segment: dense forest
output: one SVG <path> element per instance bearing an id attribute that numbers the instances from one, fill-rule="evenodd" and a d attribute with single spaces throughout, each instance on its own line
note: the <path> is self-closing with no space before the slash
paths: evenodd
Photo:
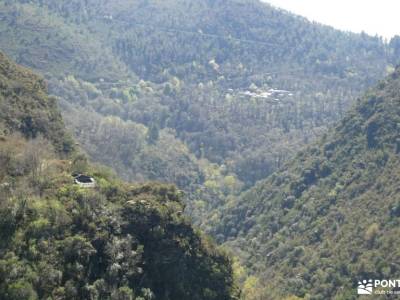
<path id="1" fill-rule="evenodd" d="M 73 142 L 66 132 L 60 114 L 55 105 L 55 99 L 48 97 L 44 80 L 30 71 L 16 65 L 0 54 L 0 163 L 0 298 L 6 300 L 63 299 L 67 300 L 78 299 L 146 300 L 157 299 L 209 299 L 222 300 L 239 299 L 239 291 L 235 285 L 231 258 L 200 232 L 194 229 L 183 214 L 184 206 L 179 190 L 174 186 L 151 183 L 139 185 L 123 183 L 106 168 L 89 164 L 86 159 L 74 146 Z M 72 173 L 90 174 L 96 181 L 96 188 L 85 188 L 73 183 Z"/>
<path id="2" fill-rule="evenodd" d="M 397 97 L 400 36 L 387 41 L 380 37 L 341 31 L 306 19 L 257 0 L 2 0 L 0 4 L 0 49 L 19 64 L 34 70 L 40 77 L 0 56 L 0 149 L 1 157 L 0 180 L 4 202 L 4 226 L 12 239 L 0 246 L 0 287 L 10 299 L 90 299 L 239 299 L 235 279 L 242 286 L 241 296 L 250 300 L 285 299 L 353 299 L 355 276 L 389 277 L 398 275 L 395 249 L 398 154 L 399 150 Z M 91 173 L 99 184 L 95 190 L 82 190 L 71 184 L 71 172 Z M 196 226 L 232 251 L 233 255 L 226 254 L 190 225 L 189 218 Z M 85 257 L 83 261 L 62 251 L 72 247 Z M 8 278 L 12 264 L 22 266 L 16 277 Z M 18 296 L 20 284 L 32 292 L 27 296 Z M 49 266 L 53 279 L 40 277 Z M 387 75 L 389 79 L 378 84 Z"/>
<path id="3" fill-rule="evenodd" d="M 396 60 L 397 42 L 386 44 L 379 37 L 341 32 L 306 20 L 258 1 L 247 0 L 223 1 L 99 1 L 40 1 L 8 0 L 0 4 L 0 41 L 3 49 L 20 63 L 38 70 L 48 78 L 51 93 L 59 97 L 67 125 L 92 159 L 114 167 L 124 178 L 137 181 L 149 179 L 175 183 L 187 192 L 189 198 L 202 200 L 196 206 L 193 201 L 187 202 L 197 221 L 201 224 L 201 211 L 211 211 L 229 196 L 246 189 L 278 168 L 301 147 L 322 134 L 329 125 L 340 119 L 359 93 L 393 70 Z M 223 181 L 230 181 L 229 191 L 220 191 Z M 104 145 L 103 140 L 114 141 Z M 94 118 L 84 118 L 88 114 Z"/>
<path id="4" fill-rule="evenodd" d="M 279 171 L 244 194 L 221 213 L 222 225 L 218 229 L 219 236 L 240 253 L 251 268 L 259 274 L 265 293 L 255 299 L 280 299 L 291 294 L 301 298 L 312 299 L 357 299 L 355 292 L 356 278 L 396 278 L 400 275 L 398 242 L 400 209 L 399 187 L 400 175 L 400 68 L 395 73 L 357 101 L 356 105 L 339 124 L 320 140 L 302 151 Z"/>

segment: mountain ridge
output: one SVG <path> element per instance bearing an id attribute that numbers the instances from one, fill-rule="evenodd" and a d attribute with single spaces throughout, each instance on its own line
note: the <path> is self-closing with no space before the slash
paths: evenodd
<path id="1" fill-rule="evenodd" d="M 168 128 L 175 130 L 178 139 L 189 146 L 192 153 L 199 157 L 201 144 L 206 158 L 214 163 L 228 165 L 231 172 L 248 186 L 269 174 L 268 170 L 276 168 L 277 152 L 283 152 L 284 157 L 292 155 L 273 135 L 282 135 L 285 142 L 295 144 L 314 137 L 331 122 L 337 120 L 355 96 L 383 75 L 392 59 L 391 50 L 381 40 L 365 35 L 347 34 L 322 26 L 318 26 L 288 13 L 280 11 L 258 1 L 220 1 L 214 2 L 168 1 L 93 1 L 81 2 L 20 1 L 14 4 L 7 2 L 2 7 L 6 17 L 2 19 L 3 32 L 0 36 L 7 51 L 26 65 L 40 66 L 50 82 L 51 92 L 62 97 L 66 95 L 65 86 L 77 95 L 65 98 L 69 102 L 104 115 L 113 115 L 151 127 Z M 249 170 L 241 171 L 241 166 L 256 159 L 239 146 L 245 144 L 255 151 L 260 141 L 241 139 L 237 137 L 259 135 L 263 131 L 272 133 L 267 137 L 273 146 L 272 153 L 262 155 L 267 168 L 260 168 L 252 175 Z M 242 99 L 242 92 L 254 85 L 259 89 L 275 88 L 293 91 L 294 99 L 280 99 L 276 104 L 272 98 L 265 101 Z M 145 104 L 135 98 L 144 98 L 137 90 L 139 78 L 147 80 L 148 91 Z M 73 57 L 73 63 L 67 65 L 55 44 L 66 45 L 68 55 Z M 71 75 L 87 89 L 90 101 L 86 100 L 73 82 L 67 80 Z M 51 53 L 45 65 L 37 55 L 42 47 Z M 58 24 L 59 31 L 50 31 L 42 26 L 43 22 Z M 145 105 L 152 107 L 153 116 L 138 113 Z M 238 42 L 234 39 L 272 43 L 273 46 Z M 30 33 L 24 23 L 32 24 Z M 210 35 L 226 37 L 222 41 Z M 13 35 L 12 39 L 6 32 L 7 27 Z M 176 30 L 168 33 L 162 27 Z M 244 156 L 244 163 L 239 163 L 240 156 Z M 189 35 L 179 30 L 192 31 Z M 206 117 L 207 113 L 212 115 L 210 121 Z M 296 68 L 299 73 L 293 77 Z M 40 37 L 35 27 L 40 29 Z M 283 114 L 291 114 L 287 119 Z M 123 111 L 133 112 L 126 115 Z M 232 115 L 228 118 L 225 111 Z"/>
<path id="2" fill-rule="evenodd" d="M 157 183 L 131 184 L 123 182 L 108 169 L 88 163 L 87 158 L 75 148 L 65 146 L 73 142 L 66 132 L 55 99 L 48 98 L 44 80 L 25 68 L 17 66 L 0 52 L 0 106 L 6 108 L 7 115 L 3 116 L 4 110 L 0 110 L 0 126 L 2 133 L 0 142 L 0 298 L 6 300 L 27 299 L 31 300 L 44 299 L 70 300 L 91 299 L 117 299 L 136 300 L 169 299 L 228 300 L 239 299 L 240 291 L 237 287 L 231 257 L 195 228 L 183 214 L 185 208 L 181 193 L 175 186 Z M 93 187 L 82 187 L 75 182 L 73 174 L 85 174 L 92 179 Z M 30 121 L 24 122 L 27 115 Z"/>
<path id="3" fill-rule="evenodd" d="M 74 146 L 72 141 L 65 130 L 61 115 L 58 111 L 57 105 L 55 99 L 47 96 L 47 86 L 43 79 L 33 74 L 27 69 L 20 67 L 16 68 L 3 53 L 0 53 L 0 80 L 1 84 L 0 105 L 0 130 L 2 126 L 3 132 L 9 134 L 15 132 L 19 132 L 27 138 L 35 138 L 40 134 L 51 140 L 58 152 L 68 153 L 73 151 Z"/>
<path id="4" fill-rule="evenodd" d="M 274 292 L 264 294 L 265 299 L 275 299 L 292 294 L 305 299 L 356 299 L 355 281 L 364 278 L 392 278 L 400 273 L 394 264 L 398 256 L 397 250 L 392 248 L 397 231 L 398 185 L 400 165 L 399 150 L 399 126 L 400 72 L 398 68 L 390 77 L 368 92 L 336 127 L 322 139 L 299 154 L 283 168 L 246 193 L 226 211 L 221 234 L 228 236 L 226 243 L 244 255 L 255 272 L 260 274 L 263 283 Z M 284 280 L 289 283 L 284 290 L 279 288 Z"/>

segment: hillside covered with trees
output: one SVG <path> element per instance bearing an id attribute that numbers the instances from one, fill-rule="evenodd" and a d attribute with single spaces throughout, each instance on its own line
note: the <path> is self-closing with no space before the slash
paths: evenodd
<path id="1" fill-rule="evenodd" d="M 399 232 L 400 76 L 400 36 L 387 41 L 379 37 L 340 31 L 305 19 L 257 0 L 2 0 L 0 4 L 0 50 L 22 66 L 18 66 L 0 53 L 0 299 L 209 300 L 328 299 L 355 299 L 355 280 L 369 278 L 396 278 L 400 275 L 397 237 Z M 84 189 L 75 184 L 71 174 L 86 173 L 96 180 L 96 188 Z M 192 225 L 191 221 L 240 258 L 233 258 Z"/>
<path id="2" fill-rule="evenodd" d="M 66 132 L 54 98 L 48 97 L 44 80 L 26 69 L 16 65 L 5 56 L 0 54 L 0 179 L 0 298 L 5 300 L 44 299 L 70 300 L 75 299 L 145 300 L 156 299 L 215 299 L 238 300 L 239 292 L 234 281 L 232 259 L 199 231 L 194 229 L 183 213 L 185 207 L 180 193 L 175 186 L 152 183 L 137 185 L 124 183 L 104 167 L 89 164 L 84 155 L 80 154 Z M 96 182 L 95 188 L 85 188 L 73 183 L 72 173 L 83 173 L 92 176 Z"/>
<path id="3" fill-rule="evenodd" d="M 306 148 L 280 170 L 245 193 L 221 213 L 222 223 L 217 234 L 239 253 L 247 264 L 260 278 L 260 284 L 265 290 L 257 299 L 280 299 L 291 295 L 307 299 L 357 299 L 355 287 L 359 278 L 396 278 L 400 275 L 398 242 L 400 213 L 399 207 L 400 157 L 400 69 L 364 95 L 340 123 L 320 140 Z M 376 294 L 374 299 L 381 299 Z"/>
<path id="4" fill-rule="evenodd" d="M 398 55 L 398 42 L 385 43 L 381 38 L 338 31 L 291 14 L 255 0 L 195 1 L 90 0 L 86 1 L 8 0 L 0 3 L 0 47 L 18 62 L 42 73 L 48 81 L 51 94 L 58 96 L 67 126 L 92 160 L 111 166 L 124 178 L 140 182 L 151 180 L 174 183 L 186 191 L 188 208 L 198 224 L 209 230 L 206 220 L 217 217 L 214 211 L 231 197 L 250 187 L 276 170 L 300 148 L 326 132 L 327 128 L 342 117 L 359 93 L 393 70 Z"/>

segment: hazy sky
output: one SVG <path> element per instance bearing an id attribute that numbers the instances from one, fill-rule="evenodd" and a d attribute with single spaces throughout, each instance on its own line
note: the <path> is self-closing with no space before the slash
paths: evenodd
<path id="1" fill-rule="evenodd" d="M 306 17 L 311 20 L 332 26 L 339 29 L 357 32 L 364 31 L 372 35 L 377 34 L 389 38 L 397 34 L 400 35 L 400 0 L 262 0 L 271 4 L 285 9 Z"/>

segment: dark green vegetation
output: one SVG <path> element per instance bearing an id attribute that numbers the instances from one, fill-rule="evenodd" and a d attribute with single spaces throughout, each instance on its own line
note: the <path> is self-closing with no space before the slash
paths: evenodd
<path id="1" fill-rule="evenodd" d="M 396 60 L 399 46 L 395 39 L 387 45 L 378 37 L 340 32 L 328 27 L 312 23 L 254 0 L 207 1 L 105 0 L 72 1 L 60 0 L 7 0 L 0 3 L 0 44 L 2 49 L 22 64 L 35 68 L 45 75 L 49 83 L 51 93 L 59 97 L 67 125 L 92 159 L 114 167 L 122 177 L 140 182 L 148 179 L 175 183 L 184 190 L 192 201 L 187 202 L 190 210 L 199 224 L 205 220 L 204 213 L 218 221 L 218 208 L 230 195 L 234 195 L 269 175 L 301 147 L 326 130 L 327 126 L 338 120 L 348 108 L 359 93 L 390 71 Z"/>
<path id="2" fill-rule="evenodd" d="M 5 0 L 0 3 L 0 47 L 17 61 L 41 72 L 49 82 L 50 93 L 58 97 L 66 125 L 91 159 L 113 167 L 121 177 L 138 182 L 153 180 L 173 183 L 186 192 L 187 211 L 202 228 L 235 249 L 256 277 L 245 278 L 246 272 L 238 268 L 248 299 L 276 299 L 301 297 L 315 299 L 350 299 L 354 297 L 353 280 L 359 277 L 389 278 L 397 275 L 396 237 L 398 191 L 396 186 L 399 148 L 396 97 L 396 78 L 381 84 L 379 89 L 366 96 L 335 130 L 324 137 L 328 127 L 342 118 L 360 93 L 394 70 L 400 51 L 399 36 L 387 44 L 379 37 L 341 32 L 306 20 L 254 0 Z M 169 249 L 171 228 L 188 228 L 175 192 L 162 185 L 127 186 L 91 167 L 88 171 L 97 175 L 99 188 L 90 192 L 75 191 L 73 187 L 57 191 L 35 184 L 35 198 L 63 203 L 64 191 L 72 195 L 70 217 L 82 209 L 91 215 L 81 223 L 91 230 L 59 229 L 62 234 L 81 235 L 91 244 L 97 237 L 94 228 L 102 232 L 102 218 L 111 218 L 117 224 L 105 245 L 132 226 L 141 227 L 127 212 L 127 200 L 142 204 L 160 225 L 155 228 L 144 228 L 150 239 L 162 242 L 149 249 Z M 172 294 L 169 286 L 175 284 L 173 291 L 184 291 L 194 277 L 202 288 L 198 299 L 205 293 L 222 300 L 225 289 L 233 289 L 231 283 L 222 284 L 220 280 L 231 280 L 228 260 L 204 241 L 191 249 L 201 257 L 213 257 L 204 268 L 183 255 L 180 235 L 173 237 L 179 247 L 168 250 L 162 263 L 172 268 L 170 279 L 178 279 L 165 288 L 152 268 L 146 269 L 154 260 L 146 260 L 139 247 L 149 242 L 135 231 L 131 243 L 141 269 L 118 286 L 107 289 L 110 293 L 134 293 L 136 297 L 145 297 L 147 287 L 158 297 L 188 297 Z M 71 148 L 57 122 L 51 123 L 55 130 L 37 126 L 34 133 L 22 129 L 38 123 L 26 120 L 0 125 L 7 131 L 22 131 L 26 137 L 42 136 L 52 142 L 61 156 Z M 69 173 L 86 165 L 84 159 L 78 159 L 70 166 L 63 166 L 59 174 L 42 181 L 44 186 L 52 180 L 66 184 L 70 182 Z M 74 280 L 82 293 L 96 281 L 85 284 L 99 270 L 88 268 L 89 272 Z M 323 140 L 301 153 L 288 165 L 284 165 L 297 151 L 318 137 Z M 109 255 L 99 277 L 116 259 L 106 246 L 103 255 Z M 177 267 L 195 271 L 194 275 L 177 274 Z M 17 239 L 24 239 L 26 227 L 15 230 Z M 184 242 L 199 238 L 198 233 L 186 233 Z M 175 258 L 184 258 L 183 265 L 171 263 L 168 253 Z M 61 120 L 53 112 L 42 120 Z M 22 178 L 24 188 L 32 186 L 24 174 Z M 106 216 L 91 207 L 97 206 L 110 213 Z M 38 281 L 25 279 L 35 290 Z M 76 209 L 93 200 L 95 205 Z M 169 214 L 170 206 L 178 206 L 176 211 Z M 107 285 L 113 280 L 106 276 L 103 283 Z M 218 289 L 211 288 L 212 282 L 218 282 Z M 92 266 L 92 255 L 85 266 Z M 54 108 L 54 102 L 49 98 L 48 105 Z"/>
<path id="3" fill-rule="evenodd" d="M 153 299 L 209 299 L 222 300 L 238 299 L 238 291 L 234 283 L 231 259 L 198 231 L 194 230 L 183 214 L 184 206 L 180 193 L 174 186 L 158 184 L 130 185 L 122 182 L 102 167 L 95 167 L 87 163 L 84 156 L 72 151 L 71 140 L 65 133 L 61 117 L 55 106 L 55 101 L 47 96 L 44 81 L 26 69 L 15 65 L 0 53 L 0 117 L 2 133 L 0 140 L 0 299 L 5 300 L 63 299 L 67 300 L 78 299 L 148 300 Z M 84 172 L 93 176 L 96 181 L 96 188 L 85 189 L 74 184 L 70 173 Z"/>
<path id="4" fill-rule="evenodd" d="M 366 278 L 398 278 L 400 274 L 399 261 L 400 189 L 400 68 L 388 79 L 380 83 L 377 88 L 368 92 L 335 128 L 318 142 L 305 149 L 279 171 L 247 192 L 225 212 L 224 225 L 219 228 L 219 233 L 226 238 L 226 242 L 242 254 L 249 267 L 259 274 L 266 293 L 259 299 L 281 299 L 291 294 L 308 299 L 356 299 L 356 280 Z"/>
<path id="5" fill-rule="evenodd" d="M 44 80 L 34 75 L 26 69 L 22 68 L 15 68 L 15 65 L 7 59 L 0 52 L 0 136 L 7 135 L 17 132 L 21 133 L 26 138 L 35 138 L 39 135 L 42 135 L 51 141 L 58 152 L 70 153 L 73 149 L 72 141 L 67 135 L 65 131 L 61 116 L 57 108 L 55 99 L 47 96 Z"/>

